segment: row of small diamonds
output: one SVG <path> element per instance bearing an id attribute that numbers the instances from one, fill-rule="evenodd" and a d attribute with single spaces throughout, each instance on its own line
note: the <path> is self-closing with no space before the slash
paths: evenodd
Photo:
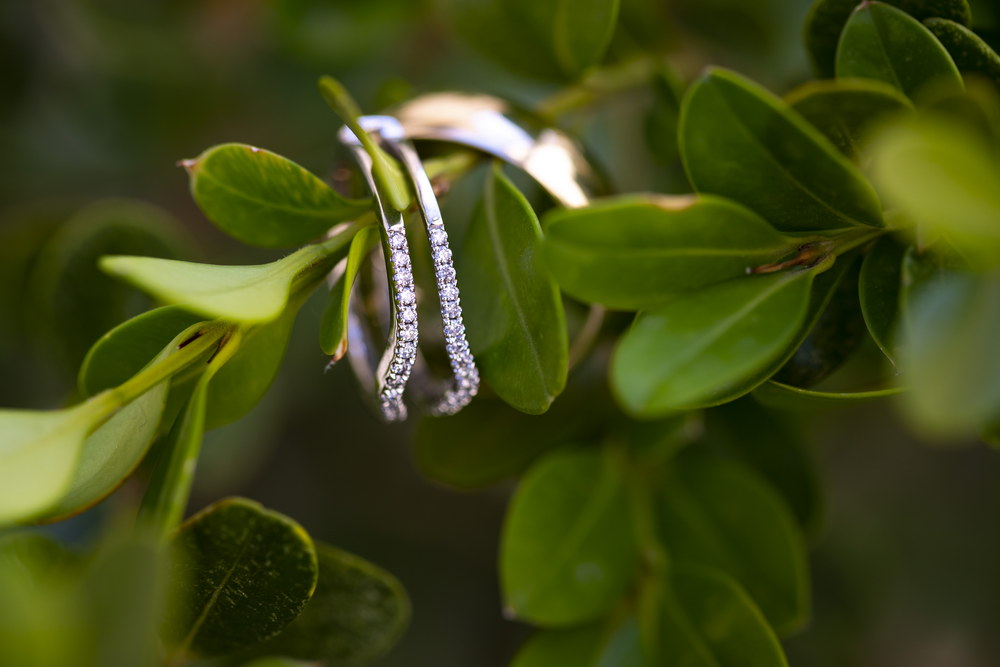
<path id="1" fill-rule="evenodd" d="M 391 270 L 393 278 L 393 296 L 396 319 L 395 341 L 388 372 L 380 397 L 380 402 L 384 415 L 392 422 L 406 419 L 406 407 L 403 401 L 404 388 L 413 367 L 417 348 L 418 332 L 415 289 L 407 241 L 404 233 L 399 230 L 391 230 L 388 235 Z"/>
<path id="2" fill-rule="evenodd" d="M 441 415 L 448 415 L 456 413 L 469 403 L 476 394 L 479 386 L 479 374 L 466 338 L 455 271 L 447 234 L 439 218 L 429 222 L 428 231 L 434 263 L 447 351 L 454 376 L 453 383 L 431 412 Z"/>

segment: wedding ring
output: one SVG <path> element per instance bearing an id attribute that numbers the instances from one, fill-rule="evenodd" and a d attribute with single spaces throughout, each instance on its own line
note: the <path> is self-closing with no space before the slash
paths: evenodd
<path id="1" fill-rule="evenodd" d="M 350 149 L 371 191 L 377 213 L 382 225 L 382 247 L 386 266 L 388 301 L 388 338 L 385 350 L 376 362 L 377 354 L 365 323 L 357 314 L 352 293 L 349 329 L 350 344 L 348 350 L 356 374 L 360 378 L 374 378 L 374 384 L 371 388 L 382 416 L 388 421 L 403 421 L 408 414 L 403 398 L 404 390 L 414 364 L 418 341 L 416 294 L 402 214 L 389 204 L 374 176 L 372 159 L 351 130 L 345 126 L 338 133 L 339 141 Z M 362 129 L 370 130 L 362 123 Z"/>

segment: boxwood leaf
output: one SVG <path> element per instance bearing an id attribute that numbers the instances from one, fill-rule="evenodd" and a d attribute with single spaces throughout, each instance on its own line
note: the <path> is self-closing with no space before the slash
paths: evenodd
<path id="1" fill-rule="evenodd" d="M 33 518 L 57 502 L 71 483 L 77 460 L 87 435 L 93 429 L 87 406 L 83 404 L 72 408 L 54 411 L 0 410 L 0 447 L 0 526 Z"/>
<path id="2" fill-rule="evenodd" d="M 743 667 L 750 664 L 760 667 L 788 667 L 780 644 L 762 614 L 738 584 L 725 574 L 706 568 L 684 566 L 672 570 L 663 600 L 656 642 L 658 657 L 653 663 L 659 665 L 689 665 L 693 667 Z"/>
<path id="3" fill-rule="evenodd" d="M 845 25 L 858 4 L 858 0 L 815 0 L 805 25 L 805 42 L 815 68 L 824 78 L 834 74 L 837 46 Z M 888 0 L 888 3 L 897 7 L 920 20 L 936 17 L 942 17 L 968 26 L 971 22 L 972 17 L 968 0 Z"/>
<path id="4" fill-rule="evenodd" d="M 183 166 L 188 170 L 192 195 L 206 217 L 227 234 L 248 244 L 267 247 L 285 247 L 301 245 L 324 234 L 327 230 L 368 210 L 370 202 L 345 199 L 317 177 L 302 167 L 272 152 L 243 144 L 230 143 L 211 147 L 196 158 L 183 161 Z"/>
<path id="5" fill-rule="evenodd" d="M 996 272 L 983 276 L 952 274 L 928 284 L 915 295 L 905 326 L 902 353 L 903 380 L 909 385 L 909 414 L 914 423 L 934 434 L 953 435 L 974 432 L 995 422 L 1000 413 L 1000 348 L 997 344 L 997 335 L 1000 329 L 1000 275 Z"/>
<path id="6" fill-rule="evenodd" d="M 595 619 L 608 611 L 625 591 L 633 575 L 638 556 L 632 533 L 624 464 L 613 457 L 613 452 L 593 448 L 566 449 L 551 454 L 531 468 L 517 490 L 507 514 L 501 538 L 500 561 L 501 589 L 510 614 L 539 625 L 550 626 L 567 626 Z"/>
<path id="7" fill-rule="evenodd" d="M 837 49 L 836 72 L 838 78 L 845 77 L 867 78 L 882 81 L 893 86 L 911 98 L 931 82 L 940 89 L 962 90 L 963 85 L 960 73 L 946 50 L 928 29 L 907 13 L 882 2 L 865 2 L 852 14 L 845 27 Z"/>
<path id="8" fill-rule="evenodd" d="M 140 202 L 125 200 L 109 200 L 92 204 L 82 209 L 57 230 L 46 243 L 33 268 L 28 289 L 36 335 L 44 336 L 55 349 L 46 351 L 56 355 L 74 371 L 91 345 L 106 331 L 134 313 L 138 305 L 134 290 L 103 274 L 97 266 L 98 258 L 106 254 L 137 254 L 171 258 L 181 255 L 187 241 L 179 231 L 179 223 L 163 210 Z"/>
<path id="9" fill-rule="evenodd" d="M 770 407 L 800 410 L 805 409 L 827 409 L 835 407 L 846 407 L 898 395 L 905 390 L 901 387 L 893 387 L 881 389 L 847 392 L 834 392 L 810 390 L 771 380 L 756 388 L 752 396 L 762 404 Z"/>
<path id="10" fill-rule="evenodd" d="M 880 349 L 891 360 L 895 360 L 894 341 L 895 329 L 899 314 L 902 262 L 905 248 L 892 238 L 885 236 L 876 242 L 868 252 L 863 261 L 859 278 L 859 295 L 862 312 L 869 332 Z"/>
<path id="11" fill-rule="evenodd" d="M 824 135 L 845 155 L 853 159 L 857 157 L 870 132 L 888 119 L 912 111 L 912 106 L 908 99 L 891 86 L 882 82 L 868 79 L 840 79 L 810 82 L 801 86 L 785 97 L 786 101 Z"/>
<path id="12" fill-rule="evenodd" d="M 713 403 L 717 398 L 748 391 L 759 382 L 758 372 L 793 349 L 808 312 L 813 272 L 795 271 L 743 278 L 708 287 L 679 297 L 663 308 L 640 314 L 631 329 L 621 338 L 612 358 L 611 371 L 612 387 L 623 406 L 633 414 L 648 417 Z"/>
<path id="13" fill-rule="evenodd" d="M 839 261 L 841 270 L 846 263 L 849 269 L 836 286 L 815 322 L 788 361 L 771 378 L 775 380 L 802 387 L 815 385 L 833 373 L 844 364 L 867 338 L 866 328 L 859 303 L 858 288 L 859 264 L 856 255 Z"/>
<path id="14" fill-rule="evenodd" d="M 357 556 L 325 544 L 315 543 L 319 574 L 315 592 L 300 615 L 278 635 L 255 650 L 261 654 L 282 655 L 334 665 L 359 665 L 368 664 L 389 650 L 406 628 L 410 615 L 409 599 L 401 584 L 392 574 Z"/>
<path id="15" fill-rule="evenodd" d="M 686 562 L 714 568 L 726 573 L 743 586 L 778 633 L 786 634 L 800 626 L 808 616 L 810 595 L 807 563 L 802 536 L 791 513 L 781 497 L 751 471 L 734 461 L 704 456 L 692 456 L 689 452 L 674 459 L 660 486 L 660 529 L 664 544 L 673 562 Z"/>
<path id="16" fill-rule="evenodd" d="M 924 21 L 924 25 L 930 30 L 949 53 L 960 72 L 964 73 L 981 74 L 1000 86 L 1000 57 L 982 38 L 965 26 L 947 19 L 933 18 Z"/>
<path id="17" fill-rule="evenodd" d="M 86 509 L 109 494 L 129 475 L 145 454 L 157 430 L 165 406 L 168 382 L 161 382 L 115 412 L 116 398 L 102 393 L 70 408 L 53 411 L 0 410 L 0 431 L 5 435 L 0 441 L 0 523 L 60 517 Z M 173 352 L 180 340 L 177 336 L 149 363 L 154 365 Z"/>
<path id="18" fill-rule="evenodd" d="M 379 233 L 375 227 L 366 227 L 358 232 L 352 241 L 344 270 L 331 288 L 327 304 L 322 317 L 320 333 L 320 344 L 324 353 L 332 356 L 335 362 L 346 354 L 348 342 L 348 316 L 350 296 L 354 282 L 365 260 L 372 249 L 378 243 Z"/>
<path id="19" fill-rule="evenodd" d="M 587 208 L 558 210 L 546 216 L 544 248 L 546 265 L 564 291 L 581 300 L 623 309 L 641 309 L 662 305 L 678 294 L 746 275 L 752 267 L 773 262 L 793 252 L 801 243 L 781 234 L 754 213 L 735 202 L 709 195 L 674 197 L 655 195 L 630 195 L 596 202 Z"/>
<path id="20" fill-rule="evenodd" d="M 752 398 L 748 397 L 705 411 L 704 418 L 707 439 L 716 453 L 732 457 L 754 471 L 773 486 L 795 514 L 800 525 L 811 537 L 817 534 L 823 519 L 823 498 L 816 462 L 808 449 L 804 436 L 796 426 L 780 414 L 761 406 L 755 399 L 762 387 L 769 386 L 769 382 L 758 387 Z"/>
<path id="21" fill-rule="evenodd" d="M 123 383 L 136 374 L 182 331 L 204 319 L 174 305 L 151 310 L 124 322 L 102 336 L 87 353 L 78 375 L 78 389 L 85 396 L 90 396 Z"/>
<path id="22" fill-rule="evenodd" d="M 483 198 L 470 223 L 459 262 L 458 275 L 464 297 L 463 306 L 469 341 L 483 378 L 500 397 L 516 409 L 533 414 L 543 413 L 565 386 L 568 363 L 567 329 L 561 297 L 554 281 L 542 265 L 539 255 L 542 234 L 537 218 L 525 198 L 505 176 L 500 165 L 496 163 L 486 181 Z"/>
<path id="23" fill-rule="evenodd" d="M 299 525 L 283 515 L 264 509 L 257 503 L 241 498 L 227 498 L 207 507 L 184 523 L 172 542 L 170 589 L 172 600 L 163 636 L 176 655 L 191 653 L 207 656 L 223 655 L 263 641 L 277 634 L 299 615 L 315 590 L 318 575 L 317 556 L 311 539 Z"/>
<path id="24" fill-rule="evenodd" d="M 881 226 L 881 208 L 874 191 L 854 166 L 818 131 L 783 102 L 752 82 L 730 71 L 713 68 L 691 87 L 683 104 L 680 127 L 681 149 L 688 175 L 696 190 L 726 196 L 750 208 L 779 230 L 800 232 L 844 228 L 856 225 Z"/>
<path id="25" fill-rule="evenodd" d="M 1000 180 L 1000 171 L 992 157 L 975 135 L 951 124 L 926 122 L 897 127 L 886 133 L 874 147 L 873 175 L 887 201 L 897 206 L 902 213 L 922 227 L 921 233 L 932 237 L 942 235 L 969 261 L 985 267 L 995 266 L 1000 260 L 1000 197 L 996 185 Z"/>
<path id="26" fill-rule="evenodd" d="M 297 277 L 309 270 L 316 281 L 337 262 L 338 252 L 352 238 L 354 230 L 349 230 L 321 244 L 307 246 L 284 258 L 268 264 L 248 266 L 221 266 L 145 257 L 123 256 L 103 257 L 100 263 L 102 269 L 108 273 L 127 280 L 161 300 L 209 317 L 244 322 L 267 322 L 275 319 L 284 311 Z"/>
<path id="27" fill-rule="evenodd" d="M 457 32 L 476 50 L 516 72 L 546 79 L 574 78 L 601 59 L 610 42 L 617 20 L 620 0 L 587 0 L 583 1 L 559 0 L 541 3 L 528 0 L 450 0 L 447 15 L 453 18 Z"/>
<path id="28" fill-rule="evenodd" d="M 520 648 L 510 667 L 551 667 L 555 665 L 572 665 L 582 667 L 643 667 L 642 653 L 637 623 L 632 616 L 615 626 L 589 625 L 568 629 L 548 629 L 537 632 Z"/>

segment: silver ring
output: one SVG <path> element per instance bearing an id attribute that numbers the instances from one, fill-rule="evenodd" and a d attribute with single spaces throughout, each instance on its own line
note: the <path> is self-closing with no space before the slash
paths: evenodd
<path id="1" fill-rule="evenodd" d="M 432 253 L 445 346 L 452 372 L 452 376 L 445 387 L 432 380 L 424 363 L 414 367 L 421 380 L 413 385 L 423 393 L 423 402 L 428 404 L 428 412 L 438 415 L 454 414 L 471 401 L 478 391 L 479 374 L 466 338 L 457 279 L 447 233 L 444 227 L 438 202 L 431 183 L 412 144 L 403 138 L 403 129 L 397 119 L 387 116 L 366 116 L 359 118 L 359 122 L 366 131 L 372 132 L 382 145 L 402 163 L 416 194 Z M 360 301 L 352 301 L 355 321 L 363 319 Z M 353 367 L 358 368 L 358 364 L 352 363 Z"/>
<path id="2" fill-rule="evenodd" d="M 349 148 L 358 164 L 371 191 L 382 226 L 382 247 L 387 269 L 389 332 L 385 350 L 376 365 L 375 359 L 376 353 L 369 337 L 361 334 L 365 327 L 352 306 L 349 322 L 349 336 L 352 340 L 347 351 L 352 358 L 352 364 L 359 378 L 375 377 L 373 390 L 382 416 L 388 421 L 401 421 L 406 419 L 407 409 L 403 400 L 404 390 L 414 364 L 418 341 L 416 295 L 408 246 L 402 213 L 389 206 L 374 177 L 372 159 L 351 130 L 345 126 L 338 133 L 339 141 Z M 366 365 L 366 371 L 358 373 L 360 364 Z M 350 302 L 354 305 L 354 293 Z"/>

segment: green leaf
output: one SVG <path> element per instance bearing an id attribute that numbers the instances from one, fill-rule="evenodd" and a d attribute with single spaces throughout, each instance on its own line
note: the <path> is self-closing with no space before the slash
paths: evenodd
<path id="1" fill-rule="evenodd" d="M 204 319 L 173 305 L 148 311 L 121 324 L 102 336 L 89 351 L 79 371 L 78 386 L 82 395 L 89 396 L 122 384 L 137 373 L 153 359 L 181 332 Z"/>
<path id="2" fill-rule="evenodd" d="M 634 414 L 648 417 L 711 404 L 721 396 L 733 396 L 750 391 L 759 381 L 758 372 L 793 349 L 808 312 L 813 271 L 795 271 L 743 278 L 712 286 L 680 297 L 661 309 L 640 314 L 633 326 L 620 340 L 612 359 L 611 384 L 623 406 Z"/>
<path id="3" fill-rule="evenodd" d="M 163 210 L 143 203 L 126 200 L 108 200 L 85 207 L 70 219 L 48 240 L 33 268 L 28 289 L 36 333 L 44 336 L 50 346 L 46 353 L 56 355 L 74 371 L 91 345 L 106 331 L 134 313 L 139 305 L 133 290 L 102 274 L 97 265 L 99 256 L 116 253 L 144 254 L 159 257 L 177 257 L 187 241 L 179 232 L 179 223 Z"/>
<path id="4" fill-rule="evenodd" d="M 882 226 L 881 208 L 876 194 L 855 167 L 821 134 L 783 102 L 752 82 L 730 71 L 712 68 L 689 90 L 683 106 L 680 127 L 681 149 L 688 175 L 696 190 L 725 196 L 749 207 L 779 230 L 800 232 L 844 228 L 856 225 Z"/>
<path id="5" fill-rule="evenodd" d="M 662 607 L 657 641 L 658 657 L 652 664 L 661 665 L 683 665 L 693 667 L 787 667 L 787 661 L 777 639 L 761 613 L 737 583 L 722 573 L 705 568 L 679 567 L 672 571 Z"/>
<path id="6" fill-rule="evenodd" d="M 772 263 L 795 251 L 800 242 L 781 235 L 754 213 L 736 203 L 714 196 L 669 197 L 658 195 L 630 195 L 596 202 L 586 208 L 556 210 L 546 217 L 544 247 L 546 265 L 565 292 L 586 302 L 597 302 L 611 307 L 632 310 L 663 305 L 679 294 L 746 275 L 755 266 Z"/>
<path id="7" fill-rule="evenodd" d="M 960 73 L 983 75 L 1000 86 L 1000 56 L 978 35 L 963 25 L 947 19 L 934 18 L 924 21 L 924 25 L 930 30 L 949 53 Z"/>
<path id="8" fill-rule="evenodd" d="M 897 395 L 906 391 L 901 386 L 874 390 L 847 392 L 833 392 L 810 390 L 785 384 L 772 380 L 761 385 L 753 391 L 753 397 L 763 405 L 776 408 L 797 409 L 828 409 L 836 407 L 846 407 Z"/>
<path id="9" fill-rule="evenodd" d="M 891 85 L 913 99 L 923 88 L 932 83 L 940 89 L 963 90 L 963 83 L 960 73 L 946 50 L 928 29 L 907 13 L 881 2 L 865 2 L 852 14 L 845 27 L 837 49 L 836 70 L 838 78 L 865 78 L 879 80 Z"/>
<path id="10" fill-rule="evenodd" d="M 297 164 L 269 151 L 243 144 L 229 143 L 209 148 L 199 156 L 181 163 L 189 171 L 192 196 L 208 219 L 227 234 L 248 244 L 267 247 L 285 247 L 301 245 L 322 235 L 337 224 L 352 219 L 370 208 L 370 202 L 345 199 L 317 177 Z"/>
<path id="11" fill-rule="evenodd" d="M 844 28 L 852 13 L 859 4 L 858 0 L 815 0 L 805 25 L 805 37 L 806 45 L 816 70 L 823 76 L 828 77 L 834 74 L 837 46 Z M 971 11 L 967 0 L 889 0 L 889 4 L 896 6 L 920 20 L 936 17 L 942 17 L 968 26 L 971 22 Z"/>
<path id="12" fill-rule="evenodd" d="M 315 592 L 301 614 L 278 635 L 256 650 L 263 654 L 277 654 L 334 665 L 360 665 L 369 663 L 385 653 L 393 646 L 407 626 L 410 614 L 409 600 L 402 586 L 394 576 L 364 559 L 331 546 L 317 542 L 316 549 L 319 567 L 319 577 Z"/>
<path id="13" fill-rule="evenodd" d="M 556 0 L 542 3 L 523 0 L 450 0 L 445 15 L 453 19 L 455 31 L 477 51 L 516 72 L 546 79 L 574 78 L 600 61 L 611 40 L 615 28 L 620 0 Z"/>
<path id="14" fill-rule="evenodd" d="M 569 74 L 580 73 L 600 61 L 611 40 L 615 27 L 620 4 L 619 0 L 561 0 L 545 3 L 520 0 L 516 3 L 536 22 L 536 29 L 548 38 L 543 42 L 551 45 L 559 65 L 563 71 Z"/>
<path id="15" fill-rule="evenodd" d="M 273 383 L 285 355 L 298 313 L 308 294 L 302 293 L 291 300 L 282 314 L 274 321 L 248 328 L 244 332 L 239 349 L 231 360 L 218 372 L 208 389 L 207 417 L 206 426 L 208 430 L 215 429 L 240 419 L 258 404 Z"/>
<path id="16" fill-rule="evenodd" d="M 352 131 L 371 158 L 373 176 L 380 189 L 384 191 L 384 195 L 388 203 L 401 212 L 406 210 L 412 201 L 410 185 L 399 163 L 376 143 L 366 131 L 361 128 L 358 119 L 362 114 L 357 104 L 340 82 L 329 76 L 321 76 L 318 82 L 320 94 L 328 105 Z"/>
<path id="17" fill-rule="evenodd" d="M 930 283 L 916 294 L 905 323 L 902 357 L 903 379 L 910 387 L 908 407 L 911 421 L 933 435 L 957 435 L 974 432 L 996 422 L 1000 414 L 1000 347 L 996 342 L 1000 329 L 1000 274 L 995 272 L 984 276 L 953 274 Z"/>
<path id="18" fill-rule="evenodd" d="M 765 383 L 755 391 L 754 398 L 747 397 L 706 411 L 704 417 L 707 441 L 717 453 L 731 457 L 752 469 L 770 484 L 781 496 L 794 513 L 801 527 L 810 535 L 814 536 L 819 532 L 823 519 L 823 496 L 815 458 L 809 450 L 803 434 L 787 418 L 763 407 L 754 400 L 757 392 L 771 383 Z"/>
<path id="19" fill-rule="evenodd" d="M 99 264 L 104 271 L 128 281 L 161 300 L 209 317 L 243 322 L 260 323 L 274 320 L 284 311 L 293 288 L 307 276 L 309 282 L 315 282 L 337 262 L 339 252 L 355 233 L 352 228 L 320 244 L 307 246 L 284 258 L 268 264 L 249 266 L 221 266 L 143 257 L 121 256 L 104 257 Z"/>
<path id="20" fill-rule="evenodd" d="M 354 282 L 365 260 L 378 242 L 380 232 L 374 227 L 366 227 L 358 232 L 352 241 L 344 270 L 330 290 L 328 301 L 322 317 L 320 335 L 320 344 L 324 353 L 332 356 L 335 362 L 346 354 L 348 343 L 348 319 L 350 296 Z"/>
<path id="21" fill-rule="evenodd" d="M 659 510 L 661 535 L 672 562 L 702 565 L 723 571 L 741 584 L 779 634 L 786 634 L 802 625 L 808 616 L 810 595 L 807 562 L 803 540 L 794 518 L 781 497 L 749 470 L 735 462 L 711 457 L 682 455 L 675 459 L 662 482 Z"/>
<path id="22" fill-rule="evenodd" d="M 91 410 L 85 403 L 72 408 L 47 412 L 20 410 L 0 410 L 0 433 L 4 434 L 0 442 L 0 525 L 32 519 L 60 500 L 71 482 L 79 454 L 87 435 L 94 428 L 90 416 Z"/>
<path id="23" fill-rule="evenodd" d="M 458 275 L 463 295 L 464 316 L 470 344 L 483 378 L 502 399 L 517 409 L 530 414 L 542 414 L 565 387 L 568 364 L 568 346 L 566 320 L 558 287 L 541 264 L 539 253 L 542 234 L 537 218 L 525 198 L 505 176 L 500 165 L 496 163 L 486 182 L 483 198 L 470 223 L 459 262 Z"/>
<path id="24" fill-rule="evenodd" d="M 259 504 L 240 498 L 228 498 L 211 505 L 184 523 L 173 541 L 170 586 L 173 600 L 165 629 L 165 638 L 177 656 L 190 652 L 205 656 L 223 655 L 263 641 L 277 634 L 300 614 L 316 588 L 318 572 L 316 551 L 310 538 L 298 524 L 281 514 L 263 509 Z"/>
<path id="25" fill-rule="evenodd" d="M 160 450 L 160 455 L 139 509 L 138 521 L 150 529 L 157 539 L 161 539 L 174 531 L 180 522 L 188 503 L 205 430 L 207 397 L 211 381 L 240 348 L 242 336 L 238 329 L 221 341 L 205 365 L 197 369 L 200 373 L 189 397 Z"/>
<path id="26" fill-rule="evenodd" d="M 643 667 L 638 627 L 634 618 L 630 617 L 616 627 L 586 626 L 568 629 L 550 629 L 537 632 L 523 645 L 511 663 L 511 667 L 551 667 L 558 665 L 581 667 Z"/>
<path id="27" fill-rule="evenodd" d="M 820 382 L 842 366 L 867 338 L 864 320 L 859 303 L 858 288 L 859 263 L 856 255 L 839 260 L 841 270 L 847 265 L 848 269 L 833 290 L 822 310 L 807 334 L 788 361 L 773 375 L 772 379 L 797 386 L 811 386 Z"/>
<path id="28" fill-rule="evenodd" d="M 940 122 L 924 122 L 894 128 L 884 134 L 874 149 L 873 175 L 887 201 L 897 206 L 902 213 L 922 226 L 921 233 L 931 236 L 942 235 L 968 262 L 985 267 L 996 266 L 1000 261 L 1000 192 L 996 189 L 1000 178 L 1000 169 L 978 138 L 960 127 Z"/>
<path id="29" fill-rule="evenodd" d="M 839 79 L 824 81 L 813 81 L 801 86 L 785 97 L 788 104 L 828 138 L 846 156 L 853 159 L 857 158 L 871 131 L 891 118 L 912 112 L 912 106 L 908 99 L 891 86 L 882 82 L 866 79 Z"/>
<path id="30" fill-rule="evenodd" d="M 636 547 L 633 540 L 624 465 L 610 449 L 583 448 L 559 451 L 548 456 L 530 469 L 514 496 L 506 518 L 501 540 L 500 559 L 501 589 L 510 614 L 539 625 L 566 626 L 592 620 L 607 612 L 624 593 L 633 575 L 637 560 Z"/>
<path id="31" fill-rule="evenodd" d="M 880 349 L 891 360 L 895 359 L 894 341 L 896 324 L 899 316 L 900 291 L 901 287 L 901 271 L 904 247 L 890 237 L 883 237 L 876 242 L 863 259 L 859 281 L 859 293 L 861 309 L 869 332 Z"/>
<path id="32" fill-rule="evenodd" d="M 683 97 L 684 85 L 677 74 L 666 65 L 658 69 L 651 85 L 653 97 L 653 101 L 644 125 L 644 134 L 649 151 L 658 164 L 671 165 L 679 160 L 678 130 L 681 105 Z"/>

